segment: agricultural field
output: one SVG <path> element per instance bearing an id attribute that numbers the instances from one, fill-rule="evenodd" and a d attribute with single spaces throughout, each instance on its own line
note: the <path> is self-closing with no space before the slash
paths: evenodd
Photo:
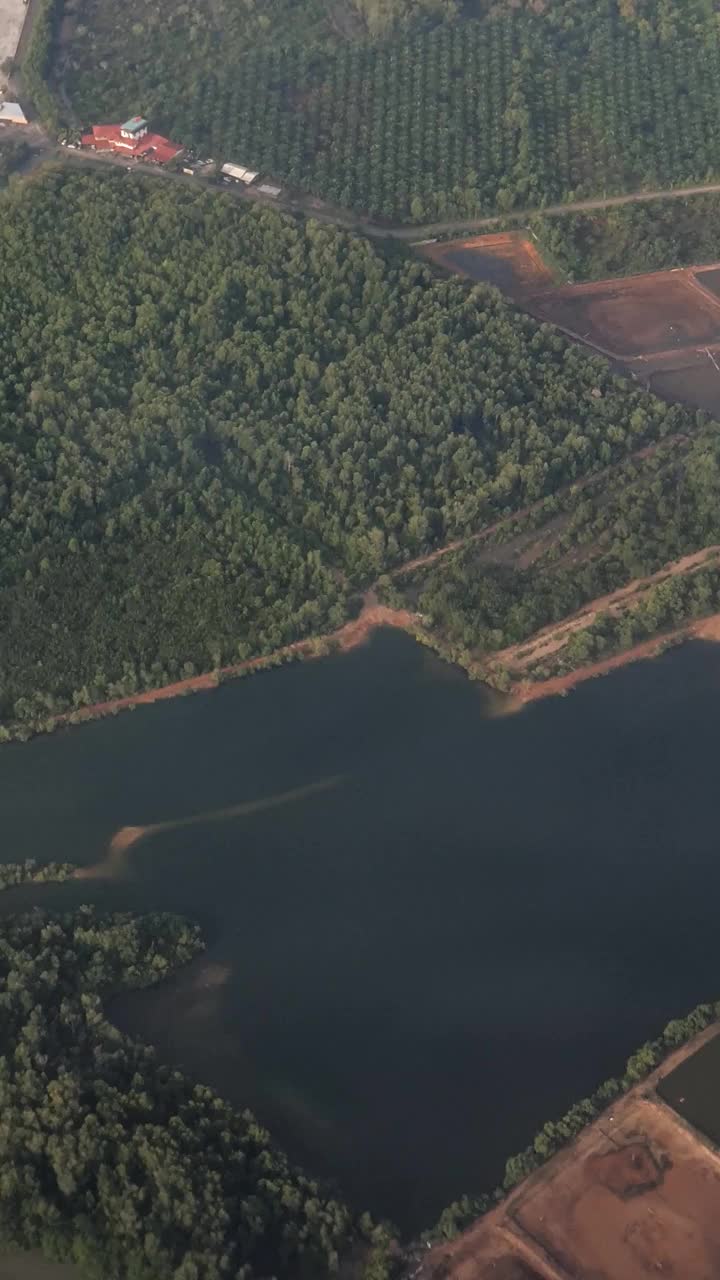
<path id="1" fill-rule="evenodd" d="M 254 166 L 325 199 L 382 218 L 417 222 L 542 204 L 584 195 L 702 180 L 720 171 L 720 32 L 704 0 L 662 7 L 673 26 L 672 37 L 610 0 L 596 6 L 590 18 L 580 0 L 555 0 L 548 12 L 494 5 L 489 16 L 432 25 L 427 9 L 384 40 L 370 39 L 372 23 L 353 6 L 324 9 L 262 4 L 229 8 L 220 0 L 204 9 L 175 3 L 161 12 L 132 0 L 119 11 L 106 0 L 68 0 L 54 69 L 79 119 L 115 118 L 140 108 L 172 136 L 230 160 Z M 453 16 L 449 4 L 434 17 Z"/>
<path id="2" fill-rule="evenodd" d="M 512 231 L 418 245 L 417 252 L 446 273 L 492 284 L 535 317 L 552 323 L 571 336 L 612 359 L 617 368 L 625 368 L 642 386 L 669 401 L 678 401 L 720 417 L 720 269 L 714 264 L 720 251 L 720 200 L 714 196 L 684 201 L 651 202 L 641 217 L 636 211 L 644 206 L 630 206 L 588 218 L 569 216 L 534 218 L 529 231 Z M 599 222 L 621 212 L 625 217 L 625 232 L 631 239 L 644 230 L 650 242 L 658 227 L 666 229 L 671 207 L 678 202 L 683 228 L 682 251 L 660 238 L 655 242 L 657 261 L 671 262 L 693 250 L 713 255 L 711 264 L 701 267 L 672 267 L 667 270 L 575 284 L 560 284 L 568 263 L 573 260 L 578 273 L 591 275 L 602 236 L 598 230 L 594 251 L 588 246 L 585 222 Z M 568 250 L 564 259 L 557 249 L 561 244 Z"/>
<path id="3" fill-rule="evenodd" d="M 715 267 L 711 269 L 698 272 L 696 276 L 698 283 L 705 289 L 709 291 L 720 299 L 720 268 Z"/>
<path id="4" fill-rule="evenodd" d="M 589 344 L 617 358 L 648 357 L 667 352 L 702 347 L 720 342 L 720 302 L 696 285 L 693 273 L 675 271 L 550 290 L 530 300 L 526 307 L 535 315 L 550 321 Z"/>
<path id="5" fill-rule="evenodd" d="M 662 368 L 657 371 L 649 374 L 646 385 L 654 393 L 670 402 L 681 402 L 708 413 L 716 419 L 720 419 L 720 370 L 714 362 L 702 353 L 697 353 L 691 358 L 683 358 L 682 367 Z"/>
<path id="6" fill-rule="evenodd" d="M 662 1095 L 666 1066 L 613 1105 L 576 1140 L 513 1192 L 506 1202 L 450 1244 L 438 1245 L 420 1271 L 421 1280 L 556 1280 L 583 1280 L 642 1280 L 656 1274 L 691 1280 L 715 1280 L 720 1271 L 720 1220 L 716 1211 L 720 1189 L 720 1157 L 655 1099 L 654 1085 Z M 679 1073 L 695 1062 L 696 1041 L 677 1052 L 667 1065 Z M 717 1065 L 720 1042 L 714 1027 L 710 1039 L 700 1036 L 698 1058 L 712 1054 Z"/>

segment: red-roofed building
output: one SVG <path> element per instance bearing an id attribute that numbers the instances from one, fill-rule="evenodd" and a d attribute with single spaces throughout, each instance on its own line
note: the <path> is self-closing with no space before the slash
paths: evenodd
<path id="1" fill-rule="evenodd" d="M 164 165 L 182 153 L 183 148 L 162 136 L 148 131 L 147 121 L 141 117 L 135 116 L 122 125 L 109 124 L 92 126 L 91 132 L 82 136 L 80 146 L 91 148 L 99 152 L 107 151 L 133 159 Z"/>

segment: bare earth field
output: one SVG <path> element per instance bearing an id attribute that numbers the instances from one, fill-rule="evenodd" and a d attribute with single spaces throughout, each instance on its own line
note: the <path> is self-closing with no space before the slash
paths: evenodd
<path id="1" fill-rule="evenodd" d="M 550 290 L 529 300 L 528 308 L 533 314 L 557 324 L 568 332 L 616 358 L 647 356 L 713 344 L 720 342 L 720 300 L 697 286 L 691 271 L 673 271 Z"/>
<path id="2" fill-rule="evenodd" d="M 518 298 L 552 284 L 552 274 L 531 241 L 518 232 L 506 232 L 463 240 L 424 246 L 420 249 L 423 255 L 450 272 L 474 280 L 492 284 L 510 297 Z"/>
<path id="3" fill-rule="evenodd" d="M 716 1025 L 673 1054 L 657 1071 L 618 1101 L 568 1147 L 525 1181 L 498 1207 L 454 1241 L 433 1248 L 417 1274 L 423 1280 L 644 1280 L 653 1275 L 677 1280 L 716 1280 L 720 1273 L 720 1154 L 657 1098 L 656 1084 L 719 1032 Z"/>
<path id="4" fill-rule="evenodd" d="M 490 282 L 535 317 L 553 324 L 575 339 L 623 365 L 642 385 L 667 400 L 686 403 L 720 417 L 720 265 L 672 270 L 584 284 L 554 287 L 551 273 L 532 241 L 520 232 L 507 232 L 417 247 L 420 254 L 449 272 L 464 278 Z"/>

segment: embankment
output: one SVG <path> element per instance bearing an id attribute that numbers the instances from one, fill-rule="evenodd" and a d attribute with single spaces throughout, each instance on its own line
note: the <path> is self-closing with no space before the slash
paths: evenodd
<path id="1" fill-rule="evenodd" d="M 720 612 L 703 619 L 692 622 L 638 644 L 626 650 L 599 661 L 580 667 L 572 672 L 543 681 L 533 682 L 516 682 L 510 690 L 515 703 L 522 705 L 552 696 L 563 695 L 587 680 L 606 675 L 613 671 L 632 663 L 657 656 L 669 647 L 694 639 L 720 642 Z"/>

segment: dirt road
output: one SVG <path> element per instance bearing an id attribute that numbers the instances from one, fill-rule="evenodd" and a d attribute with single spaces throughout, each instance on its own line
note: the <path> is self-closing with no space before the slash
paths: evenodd
<path id="1" fill-rule="evenodd" d="M 272 200 L 264 197 L 255 189 L 223 185 L 222 192 L 241 200 L 267 204 L 290 213 L 300 213 L 317 221 L 338 226 L 372 238 L 391 239 L 412 243 L 441 235 L 479 231 L 509 220 L 522 223 L 537 215 L 548 217 L 662 199 L 681 198 L 693 195 L 720 193 L 720 183 L 650 192 L 639 191 L 622 196 L 595 199 L 539 208 L 519 210 L 506 214 L 455 222 L 451 221 L 422 226 L 381 225 L 349 210 L 338 208 L 309 196 Z M 68 152 L 48 144 L 57 157 L 70 162 L 88 162 L 125 168 L 124 164 L 90 152 Z M 202 180 L 147 165 L 141 172 L 199 186 Z"/>
<path id="2" fill-rule="evenodd" d="M 578 212 L 596 210 L 661 199 L 682 198 L 695 195 L 720 193 L 720 183 L 655 191 L 637 191 L 620 196 L 599 198 L 537 208 L 515 210 L 510 213 L 460 221 L 450 221 L 417 227 L 398 224 L 381 225 L 349 210 L 334 206 L 309 195 L 285 196 L 275 200 L 264 196 L 256 189 L 224 184 L 220 188 L 207 180 L 158 167 L 138 165 L 133 167 L 133 173 L 161 180 L 169 180 L 217 191 L 241 201 L 264 204 L 289 213 L 297 214 L 376 239 L 391 239 L 411 244 L 443 235 L 472 233 L 509 221 L 523 223 L 533 216 L 555 217 Z M 124 160 L 90 152 L 69 151 L 47 138 L 45 156 L 47 160 L 58 160 L 70 164 L 88 164 L 127 169 Z M 22 37 L 23 44 L 28 40 L 26 24 Z M 24 98 L 25 109 L 31 112 L 31 105 Z"/>

